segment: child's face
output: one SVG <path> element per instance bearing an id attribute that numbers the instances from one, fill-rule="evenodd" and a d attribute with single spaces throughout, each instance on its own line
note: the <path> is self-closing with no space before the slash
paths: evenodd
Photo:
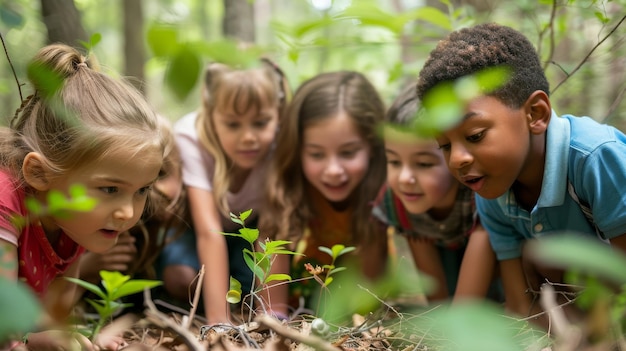
<path id="1" fill-rule="evenodd" d="M 400 199 L 408 212 L 416 214 L 423 213 L 433 210 L 441 210 L 446 211 L 452 208 L 454 204 L 459 183 L 450 173 L 447 167 L 447 163 L 435 140 L 431 139 L 422 139 L 405 132 L 386 127 L 384 132 L 385 146 L 387 161 L 387 181 L 392 190 Z"/>
<path id="2" fill-rule="evenodd" d="M 367 171 L 369 163 L 370 149 L 368 142 L 361 137 L 351 117 L 344 114 L 337 114 L 305 127 L 303 135 L 302 162 L 303 171 L 306 178 L 311 184 L 323 194 L 326 199 L 332 202 L 341 202 L 347 199 L 362 180 Z"/>
<path id="3" fill-rule="evenodd" d="M 138 221 L 143 212 L 149 190 L 157 178 L 162 162 L 162 151 L 159 147 L 154 146 L 137 153 L 120 148 L 104 157 L 101 161 L 91 163 L 70 172 L 65 176 L 51 181 L 48 189 L 55 189 L 67 193 L 71 185 L 80 184 L 86 188 L 88 197 L 95 198 L 98 202 L 95 208 L 89 212 L 72 212 L 68 218 L 47 217 L 40 220 L 48 236 L 53 237 L 62 230 L 73 240 L 90 251 L 97 253 L 102 253 L 114 246 L 119 235 L 134 226 Z"/>
<path id="4" fill-rule="evenodd" d="M 247 170 L 255 167 L 259 161 L 263 160 L 267 154 L 275 138 L 279 120 L 277 106 L 266 102 L 257 114 L 257 109 L 252 108 L 240 116 L 233 111 L 222 111 L 218 109 L 213 113 L 213 121 L 215 128 L 216 135 L 218 135 L 221 146 L 228 157 L 235 166 L 241 169 Z"/>
<path id="5" fill-rule="evenodd" d="M 469 102 L 466 108 L 464 117 L 460 124 L 437 137 L 437 141 L 443 152 L 451 173 L 462 183 L 466 185 L 483 197 L 491 199 L 499 197 L 509 189 L 518 178 L 524 177 L 523 171 L 527 164 L 531 154 L 531 137 L 529 129 L 530 118 L 526 114 L 524 109 L 511 109 L 495 97 L 487 96 L 482 96 Z"/>

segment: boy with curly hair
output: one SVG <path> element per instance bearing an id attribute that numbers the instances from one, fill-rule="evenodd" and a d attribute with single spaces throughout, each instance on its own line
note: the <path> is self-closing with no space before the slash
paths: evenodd
<path id="1" fill-rule="evenodd" d="M 521 316 L 537 312 L 527 291 L 538 291 L 541 281 L 561 282 L 563 272 L 534 264 L 528 266 L 523 246 L 527 240 L 558 232 L 573 231 L 601 237 L 622 250 L 626 250 L 626 200 L 623 189 L 626 179 L 626 136 L 615 128 L 601 124 L 588 117 L 557 115 L 551 106 L 548 83 L 535 48 L 523 34 L 509 27 L 491 23 L 455 31 L 440 42 L 430 55 L 419 75 L 418 94 L 420 100 L 439 83 L 454 81 L 488 68 L 507 67 L 510 73 L 505 83 L 494 90 L 471 99 L 465 104 L 462 118 L 459 123 L 438 135 L 437 141 L 445 156 L 449 169 L 458 180 L 476 192 L 476 203 L 481 223 L 488 231 L 491 244 L 499 261 L 507 309 Z"/>

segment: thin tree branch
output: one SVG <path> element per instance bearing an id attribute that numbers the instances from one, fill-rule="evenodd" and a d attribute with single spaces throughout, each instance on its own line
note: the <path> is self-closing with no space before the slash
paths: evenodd
<path id="1" fill-rule="evenodd" d="M 565 78 L 558 83 L 552 91 L 553 92 L 555 91 L 564 83 L 575 73 L 582 67 L 584 63 L 586 63 L 595 50 L 615 32 L 618 28 L 626 19 L 626 15 L 624 15 L 612 30 L 596 44 L 571 72 L 567 74 Z"/>
<path id="2" fill-rule="evenodd" d="M 549 38 L 550 36 L 549 44 L 550 42 L 548 56 L 543 68 L 545 72 L 552 59 L 554 55 L 555 48 L 554 27 L 554 22 L 556 15 L 557 4 L 557 0 L 553 0 L 552 7 L 550 17 L 548 24 L 541 32 L 539 38 L 539 53 L 541 50 L 541 45 L 544 33 L 549 29 Z"/>
<path id="3" fill-rule="evenodd" d="M 23 97 L 21 89 L 21 85 L 16 74 L 15 70 L 9 55 L 8 52 L 3 35 L 0 32 L 0 39 L 8 62 L 10 66 L 17 85 L 19 94 L 20 96 L 20 101 L 23 101 Z"/>

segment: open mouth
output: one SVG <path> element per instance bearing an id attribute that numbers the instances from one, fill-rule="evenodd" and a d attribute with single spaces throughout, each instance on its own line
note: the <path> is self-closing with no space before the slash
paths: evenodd
<path id="1" fill-rule="evenodd" d="M 106 237 L 110 238 L 114 238 L 118 236 L 119 235 L 119 231 L 106 229 L 101 229 L 100 232 Z"/>

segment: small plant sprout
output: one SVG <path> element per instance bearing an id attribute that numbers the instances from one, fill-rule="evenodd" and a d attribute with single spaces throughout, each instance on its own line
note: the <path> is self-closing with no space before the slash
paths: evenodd
<path id="1" fill-rule="evenodd" d="M 323 265 L 322 268 L 327 271 L 326 276 L 324 282 L 323 281 L 324 286 L 328 286 L 332 282 L 334 278 L 331 276 L 336 273 L 342 271 L 346 269 L 345 267 L 336 267 L 335 264 L 336 260 L 341 256 L 347 253 L 354 251 L 356 247 L 348 247 L 338 244 L 329 249 L 329 248 L 321 246 L 317 249 L 330 255 L 332 259 L 332 263 L 329 265 Z"/>
<path id="2" fill-rule="evenodd" d="M 239 229 L 239 233 L 221 233 L 225 235 L 240 237 L 247 241 L 250 245 L 250 249 L 246 248 L 242 251 L 244 260 L 254 275 L 262 285 L 257 292 L 261 290 L 264 285 L 274 281 L 290 281 L 291 277 L 287 274 L 271 274 L 271 266 L 274 255 L 281 254 L 296 255 L 296 253 L 285 248 L 291 241 L 280 240 L 260 242 L 258 244 L 260 251 L 255 251 L 255 242 L 257 242 L 259 235 L 258 229 L 245 227 L 245 221 L 250 215 L 253 210 L 248 210 L 238 215 L 230 213 L 231 220 L 243 227 Z M 241 302 L 242 289 L 241 284 L 235 279 L 231 277 L 230 282 L 230 289 L 227 294 L 227 301 L 234 304 Z M 250 294 L 255 294 L 254 286 L 250 286 Z"/>
<path id="3" fill-rule="evenodd" d="M 133 306 L 132 304 L 119 302 L 121 298 L 127 296 L 161 285 L 162 281 L 148 280 L 131 280 L 129 276 L 116 271 L 108 271 L 102 270 L 100 272 L 102 288 L 94 284 L 75 278 L 66 277 L 67 280 L 74 283 L 98 296 L 100 300 L 95 300 L 87 298 L 86 301 L 96 310 L 100 317 L 91 334 L 92 339 L 96 337 L 102 327 L 111 320 L 112 316 L 119 310 L 125 307 Z"/>

